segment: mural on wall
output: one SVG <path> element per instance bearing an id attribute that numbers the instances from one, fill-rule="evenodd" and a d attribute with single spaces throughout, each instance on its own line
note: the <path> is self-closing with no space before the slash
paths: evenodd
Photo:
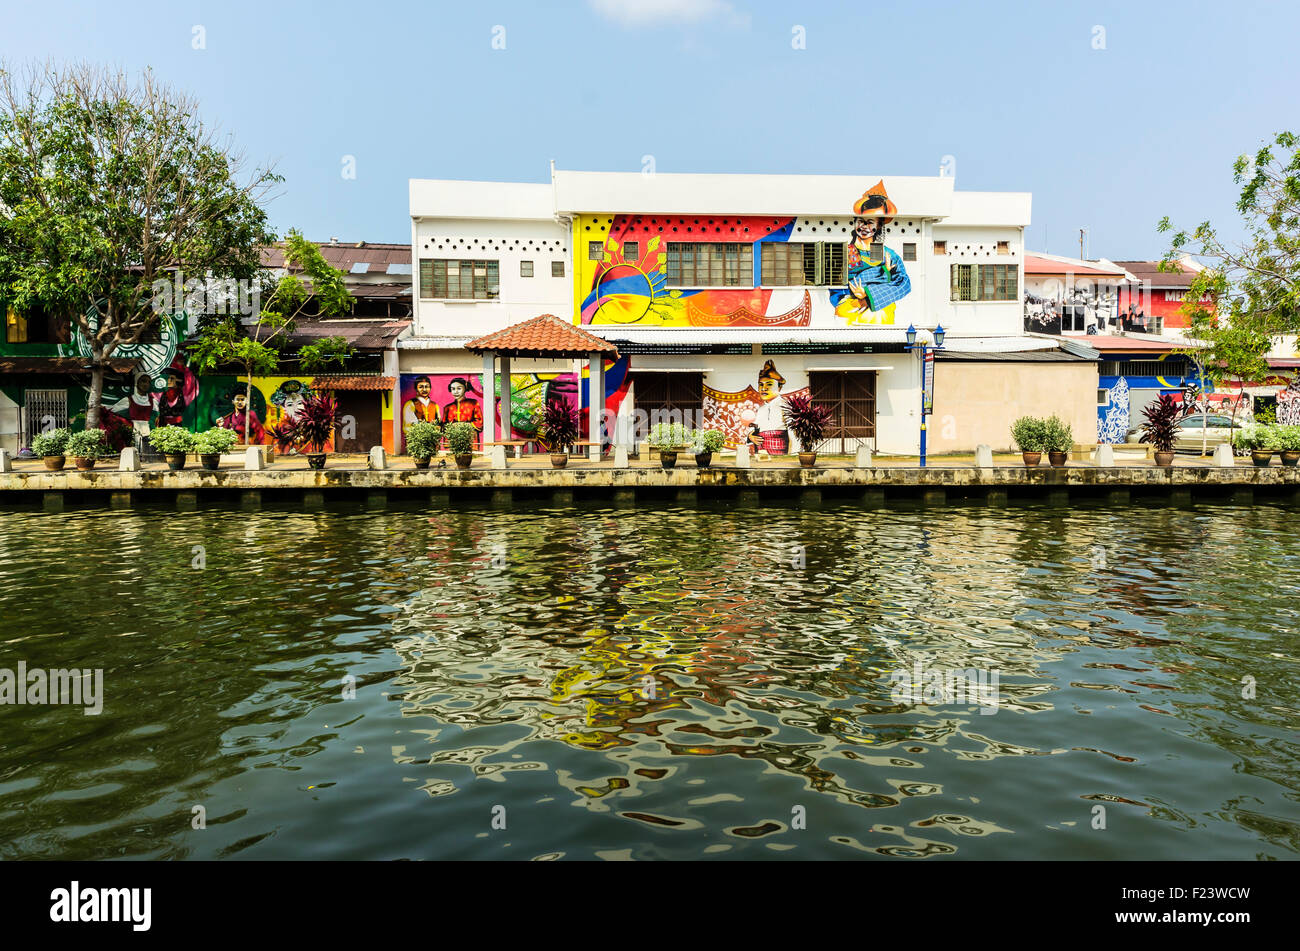
<path id="1" fill-rule="evenodd" d="M 884 231 L 898 213 L 881 180 L 851 205 L 850 235 L 843 252 L 843 287 L 793 285 L 762 288 L 763 245 L 792 242 L 797 218 L 752 216 L 702 218 L 674 216 L 621 214 L 608 216 L 582 215 L 575 219 L 576 280 L 583 296 L 578 315 L 582 324 L 658 326 L 800 327 L 899 323 L 894 307 L 910 293 L 910 280 L 900 254 L 883 244 Z M 670 263 L 669 243 L 722 245 L 721 252 Z M 669 287 L 670 267 L 678 267 L 705 287 Z M 596 260 L 582 253 L 582 238 L 601 251 Z M 810 238 L 816 246 L 835 244 Z"/>
<path id="2" fill-rule="evenodd" d="M 1108 406 L 1099 407 L 1098 442 L 1102 444 L 1119 444 L 1125 442 L 1130 428 L 1130 403 L 1129 386 L 1124 378 L 1120 377 L 1116 383 L 1109 389 L 1110 402 Z"/>
<path id="3" fill-rule="evenodd" d="M 251 406 L 246 397 L 246 379 L 232 375 L 210 375 L 201 378 L 197 396 L 192 405 L 192 414 L 187 414 L 185 426 L 199 432 L 217 426 L 234 430 L 243 444 L 268 445 L 273 441 L 269 431 L 285 419 L 295 416 L 305 399 L 316 396 L 308 380 L 296 377 L 252 377 Z"/>
<path id="4" fill-rule="evenodd" d="M 482 408 L 483 390 L 481 374 L 467 373 L 437 373 L 423 374 L 401 374 L 399 395 L 401 407 L 402 433 L 400 452 L 406 453 L 406 433 L 411 424 L 418 422 L 468 422 L 473 424 L 478 432 L 477 442 L 481 442 L 484 421 Z"/>
<path id="5" fill-rule="evenodd" d="M 417 420 L 450 422 L 472 421 L 481 434 L 483 429 L 482 374 L 402 374 L 400 383 L 403 429 L 401 452 L 405 453 L 405 434 L 408 426 Z M 499 439 L 536 440 L 545 404 L 552 399 L 563 399 L 579 410 L 584 434 L 587 426 L 588 386 L 587 369 L 584 365 L 581 377 L 571 372 L 540 372 L 511 374 L 511 436 L 501 436 L 500 396 L 503 380 L 498 376 L 494 429 Z M 629 357 L 622 357 L 617 361 L 606 362 L 605 371 L 605 410 L 617 414 L 630 386 Z M 461 393 L 460 409 L 454 409 L 456 393 Z"/>
<path id="6" fill-rule="evenodd" d="M 1279 392 L 1277 398 L 1276 418 L 1278 423 L 1284 425 L 1300 425 L 1300 374 L 1297 374 L 1290 382 L 1286 389 Z"/>
<path id="7" fill-rule="evenodd" d="M 772 454 L 788 454 L 792 443 L 782 415 L 785 397 L 796 395 L 809 396 L 809 386 L 797 387 L 788 383 L 772 360 L 767 360 L 757 374 L 755 382 L 741 391 L 729 392 L 716 389 L 705 383 L 703 397 L 703 428 L 720 430 L 724 435 L 724 444 L 733 450 L 747 441 L 756 451 L 765 451 Z"/>

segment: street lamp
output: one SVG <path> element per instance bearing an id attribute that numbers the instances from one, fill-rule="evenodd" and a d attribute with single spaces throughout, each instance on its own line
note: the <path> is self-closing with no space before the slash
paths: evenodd
<path id="1" fill-rule="evenodd" d="M 921 397 L 920 449 L 919 464 L 922 468 L 927 466 L 927 418 L 933 407 L 934 369 L 934 353 L 942 349 L 946 331 L 939 324 L 932 332 L 933 343 L 917 342 L 918 331 L 914 326 L 909 324 L 906 334 L 905 352 L 919 351 L 922 365 Z"/>

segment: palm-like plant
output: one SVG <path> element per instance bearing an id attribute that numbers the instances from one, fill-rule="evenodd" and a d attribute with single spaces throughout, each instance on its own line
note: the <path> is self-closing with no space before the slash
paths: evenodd
<path id="1" fill-rule="evenodd" d="M 809 397 L 801 395 L 784 396 L 783 418 L 786 426 L 794 435 L 799 443 L 802 452 L 815 452 L 816 448 L 824 439 L 834 414 L 829 408 L 813 403 Z"/>
<path id="2" fill-rule="evenodd" d="M 336 402 L 332 396 L 326 394 L 305 399 L 295 416 L 287 418 L 271 428 L 270 434 L 279 450 L 286 453 L 293 449 L 301 449 L 310 454 L 326 453 L 326 447 L 331 444 L 340 420 L 339 410 Z"/>
<path id="3" fill-rule="evenodd" d="M 1144 420 L 1140 442 L 1152 444 L 1157 452 L 1173 452 L 1179 422 L 1186 413 L 1186 408 L 1181 406 L 1168 394 L 1161 394 L 1157 401 L 1147 406 L 1143 411 Z"/>
<path id="4" fill-rule="evenodd" d="M 540 429 L 542 439 L 550 452 L 564 452 L 577 440 L 580 433 L 580 421 L 578 413 L 568 402 L 562 399 L 552 399 L 546 404 Z"/>

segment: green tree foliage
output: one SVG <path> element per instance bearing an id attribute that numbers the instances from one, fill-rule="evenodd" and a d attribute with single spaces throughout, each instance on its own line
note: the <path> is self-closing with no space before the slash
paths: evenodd
<path id="1" fill-rule="evenodd" d="M 267 376 L 275 372 L 283 355 L 282 349 L 311 300 L 321 316 L 341 316 L 351 313 L 353 302 L 342 272 L 328 264 L 317 245 L 291 229 L 286 236 L 283 249 L 285 273 L 272 283 L 253 320 L 246 323 L 237 313 L 205 322 L 190 350 L 190 363 L 199 370 L 209 372 L 224 366 L 239 365 L 246 379 L 246 406 L 251 410 L 251 381 L 253 376 Z M 315 371 L 343 363 L 352 351 L 342 336 L 330 336 L 301 346 L 295 355 L 304 371 Z"/>
<path id="2" fill-rule="evenodd" d="M 195 100 L 158 82 L 149 71 L 134 80 L 122 72 L 89 66 L 60 67 L 48 64 L 19 74 L 0 65 L 0 297 L 19 310 L 40 306 L 75 325 L 90 345 L 92 370 L 86 428 L 97 427 L 106 363 L 121 347 L 140 342 L 162 316 L 155 304 L 155 283 L 173 280 L 175 273 L 206 280 L 254 280 L 260 271 L 260 249 L 274 239 L 258 200 L 279 178 L 268 169 L 257 169 L 241 181 L 241 157 L 202 124 Z"/>
<path id="3" fill-rule="evenodd" d="M 1217 383 L 1233 378 L 1243 383 L 1263 379 L 1269 370 L 1265 355 L 1281 335 L 1300 333 L 1300 154 L 1295 133 L 1280 132 L 1253 155 L 1241 155 L 1233 165 L 1234 181 L 1242 187 L 1236 207 L 1245 225 L 1246 239 L 1237 245 L 1226 242 L 1208 220 L 1189 231 L 1175 229 L 1166 216 L 1158 225 L 1160 232 L 1171 232 L 1170 246 L 1161 263 L 1161 270 L 1178 271 L 1184 254 L 1194 254 L 1208 263 L 1193 278 L 1182 311 L 1189 319 L 1188 338 L 1199 346 L 1180 348 L 1201 363 L 1208 378 Z"/>

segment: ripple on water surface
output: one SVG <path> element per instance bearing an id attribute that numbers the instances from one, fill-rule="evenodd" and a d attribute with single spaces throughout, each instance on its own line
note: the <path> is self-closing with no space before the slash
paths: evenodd
<path id="1" fill-rule="evenodd" d="M 885 857 L 1294 858 L 1300 849 L 1296 723 L 1300 547 L 1283 508 L 922 510 L 680 508 L 623 510 L 459 511 L 402 505 L 380 513 L 338 505 L 321 511 L 72 512 L 59 516 L 0 511 L 0 668 L 103 668 L 103 713 L 62 706 L 0 705 L 0 857 L 605 858 Z M 937 682 L 946 671 L 985 679 Z"/>

